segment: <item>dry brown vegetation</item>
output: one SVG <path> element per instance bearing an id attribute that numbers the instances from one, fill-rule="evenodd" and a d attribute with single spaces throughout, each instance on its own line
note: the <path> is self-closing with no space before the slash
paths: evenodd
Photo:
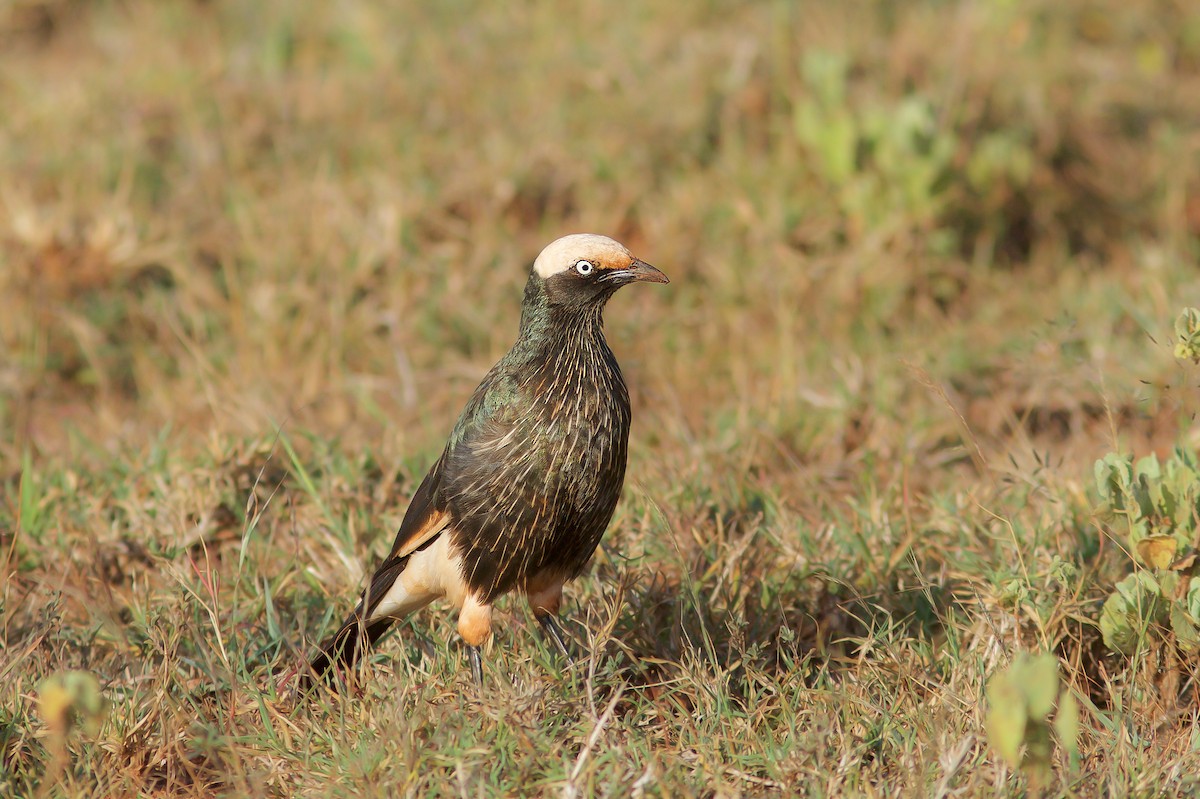
<path id="1" fill-rule="evenodd" d="M 0 793 L 18 796 L 1009 795 L 1027 784 L 991 752 L 983 728 L 985 680 L 1021 650 L 1052 650 L 1084 703 L 1079 757 L 1059 756 L 1053 792 L 1065 795 L 1188 795 L 1199 789 L 1194 665 L 1107 654 L 1095 626 L 1101 600 L 1131 565 L 1089 495 L 1092 460 L 1109 451 L 1153 452 L 1196 443 L 1197 376 L 1171 359 L 1171 319 L 1200 292 L 1200 8 L 1189 2 L 800 3 L 444 4 L 16 0 L 0 5 Z M 473 691 L 447 612 L 423 612 L 379 649 L 360 694 L 292 704 L 277 680 L 348 607 L 475 382 L 512 341 L 526 268 L 545 241 L 583 229 L 616 236 L 673 278 L 669 288 L 622 294 L 608 309 L 608 333 L 633 391 L 635 421 L 626 496 L 590 574 L 570 589 L 571 630 L 592 656 L 566 672 L 515 602 L 492 648 L 482 697 Z M 94 672 L 110 709 L 100 729 L 56 732 L 38 715 L 38 682 L 68 668 Z"/>

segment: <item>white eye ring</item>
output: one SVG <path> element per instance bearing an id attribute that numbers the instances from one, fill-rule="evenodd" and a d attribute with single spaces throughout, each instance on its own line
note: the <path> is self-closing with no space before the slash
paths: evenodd
<path id="1" fill-rule="evenodd" d="M 580 260 L 575 265 L 575 269 L 579 275 L 586 276 L 592 273 L 595 268 L 592 263 L 586 260 Z"/>

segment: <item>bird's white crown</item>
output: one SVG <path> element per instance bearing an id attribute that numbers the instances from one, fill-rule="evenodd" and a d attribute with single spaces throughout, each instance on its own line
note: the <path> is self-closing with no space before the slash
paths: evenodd
<path id="1" fill-rule="evenodd" d="M 534 272 L 544 279 L 548 279 L 554 275 L 574 269 L 579 261 L 588 261 L 597 269 L 627 269 L 633 260 L 633 256 L 625 246 L 610 238 L 596 234 L 571 234 L 558 239 L 546 246 L 536 260 L 533 268 Z"/>

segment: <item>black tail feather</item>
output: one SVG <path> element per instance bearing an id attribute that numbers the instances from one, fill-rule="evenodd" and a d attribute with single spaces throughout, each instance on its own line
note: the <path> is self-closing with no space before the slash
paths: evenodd
<path id="1" fill-rule="evenodd" d="M 410 555 L 386 561 L 374 575 L 360 603 L 334 634 L 325 640 L 310 660 L 300 679 L 299 687 L 302 692 L 308 692 L 317 682 L 330 680 L 338 667 L 344 670 L 353 666 L 365 651 L 381 637 L 397 619 L 390 617 L 383 617 L 364 622 L 363 616 L 373 613 L 378 604 L 407 565 Z M 432 542 L 428 542 L 418 549 L 423 549 Z"/>
<path id="2" fill-rule="evenodd" d="M 396 619 L 386 617 L 364 624 L 355 613 L 344 622 L 338 630 L 321 644 L 318 650 L 309 661 L 307 671 L 300 676 L 299 688 L 305 693 L 320 681 L 331 681 L 338 671 L 351 669 L 364 652 L 386 632 Z"/>

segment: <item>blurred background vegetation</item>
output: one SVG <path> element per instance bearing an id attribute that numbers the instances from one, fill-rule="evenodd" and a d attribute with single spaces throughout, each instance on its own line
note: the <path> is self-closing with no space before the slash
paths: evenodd
<path id="1" fill-rule="evenodd" d="M 988 791 L 1023 780 L 990 752 L 983 729 L 984 679 L 1019 649 L 1053 650 L 1084 705 L 1079 753 L 1055 761 L 1059 791 L 1120 794 L 1188 791 L 1181 764 L 1196 763 L 1194 670 L 1159 651 L 1136 659 L 1105 651 L 1096 625 L 1103 599 L 1131 568 L 1091 493 L 1092 461 L 1109 453 L 1160 453 L 1195 445 L 1196 371 L 1172 358 L 1172 320 L 1200 292 L 1200 6 L 1186 1 L 1052 0 L 580 4 L 12 0 L 0 4 L 0 464 L 4 679 L 17 690 L 0 696 L 0 783 L 20 794 L 39 784 L 82 795 L 103 791 L 328 793 L 331 779 L 423 795 L 610 787 L 689 794 Z M 593 636 L 601 698 L 558 680 L 518 607 L 483 710 L 461 691 L 451 618 L 428 612 L 376 659 L 376 704 L 293 710 L 277 700 L 269 678 L 346 608 L 473 385 L 513 340 L 526 270 L 545 242 L 577 230 L 611 234 L 673 278 L 666 290 L 622 294 L 608 310 L 608 334 L 632 388 L 635 416 L 627 495 L 593 573 L 573 590 L 579 637 Z M 95 671 L 113 708 L 101 734 L 45 743 L 32 697 L 40 678 L 67 668 Z"/>

